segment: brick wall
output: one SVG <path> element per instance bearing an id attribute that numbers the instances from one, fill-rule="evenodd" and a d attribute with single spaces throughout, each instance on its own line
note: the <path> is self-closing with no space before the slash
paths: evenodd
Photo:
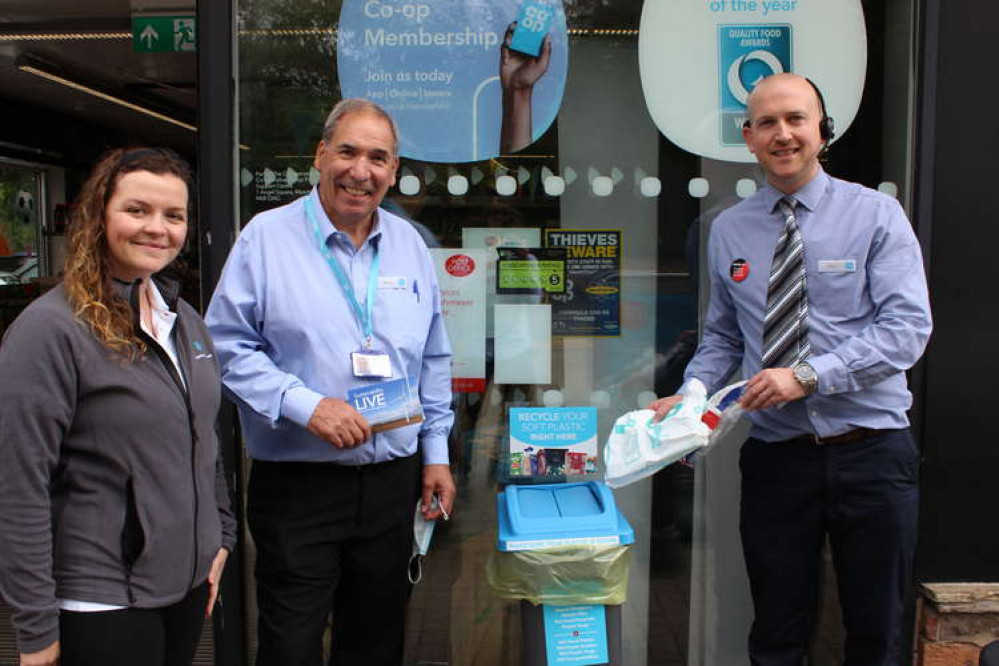
<path id="1" fill-rule="evenodd" d="M 979 666 L 979 655 L 983 647 L 999 638 L 999 584 L 961 583 L 921 584 L 918 616 L 916 666 Z"/>

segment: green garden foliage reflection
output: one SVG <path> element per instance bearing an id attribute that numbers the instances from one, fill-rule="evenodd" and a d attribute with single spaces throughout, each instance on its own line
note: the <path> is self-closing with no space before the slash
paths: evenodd
<path id="1" fill-rule="evenodd" d="M 2 167 L 0 171 L 0 256 L 24 253 L 37 253 L 38 233 L 37 224 L 40 204 L 37 189 L 36 174 L 32 171 L 23 169 Z"/>
<path id="2" fill-rule="evenodd" d="M 289 168 L 302 175 L 298 185 L 308 187 L 307 176 L 326 112 L 340 96 L 336 75 L 336 26 L 341 4 L 338 0 L 240 0 L 237 20 L 239 31 L 239 114 L 240 172 L 244 179 L 249 175 L 261 181 L 264 168 L 280 175 L 279 183 L 285 181 L 284 175 Z M 292 198 L 296 193 L 289 187 L 263 198 L 253 193 L 259 188 L 242 186 L 241 219 L 245 223 L 254 213 Z"/>

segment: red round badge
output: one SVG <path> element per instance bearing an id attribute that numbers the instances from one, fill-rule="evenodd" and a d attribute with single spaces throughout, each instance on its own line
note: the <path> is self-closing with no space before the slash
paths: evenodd
<path id="1" fill-rule="evenodd" d="M 445 263 L 445 270 L 451 275 L 457 277 L 465 277 L 472 273 L 475 269 L 475 262 L 470 256 L 462 254 L 457 254 L 449 257 Z"/>
<path id="2" fill-rule="evenodd" d="M 742 282 L 749 276 L 749 265 L 743 258 L 734 259 L 730 266 L 730 275 L 735 282 Z"/>

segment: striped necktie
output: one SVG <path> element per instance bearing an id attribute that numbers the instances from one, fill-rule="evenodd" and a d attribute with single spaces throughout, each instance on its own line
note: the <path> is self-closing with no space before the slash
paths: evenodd
<path id="1" fill-rule="evenodd" d="M 784 197 L 777 204 L 784 217 L 785 223 L 776 243 L 768 284 L 767 305 L 764 323 L 762 367 L 791 367 L 808 358 L 810 352 L 806 282 L 803 258 L 803 246 L 794 211 L 797 201 L 791 197 Z"/>

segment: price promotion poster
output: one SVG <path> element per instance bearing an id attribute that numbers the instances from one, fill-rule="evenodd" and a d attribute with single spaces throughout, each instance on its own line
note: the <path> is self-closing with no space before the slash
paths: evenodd
<path id="1" fill-rule="evenodd" d="M 558 336 L 620 336 L 620 288 L 622 232 L 618 230 L 555 229 L 545 231 L 545 245 L 549 248 L 564 248 L 566 252 L 566 279 L 564 292 L 549 294 L 553 305 L 552 334 Z"/>
<path id="2" fill-rule="evenodd" d="M 457 393 L 483 393 L 486 388 L 486 305 L 487 301 L 486 280 L 487 251 L 482 249 L 454 249 L 432 248 L 430 252 L 436 268 L 441 296 L 442 311 L 452 350 L 452 390 Z"/>
<path id="3" fill-rule="evenodd" d="M 596 473 L 597 439 L 597 411 L 595 407 L 564 407 L 560 408 L 513 408 L 509 409 L 510 429 L 510 453 L 509 474 L 512 480 L 519 477 L 543 480 L 547 477 L 560 477 Z"/>
<path id="4" fill-rule="evenodd" d="M 459 163 L 486 160 L 527 147 L 552 125 L 561 104 L 566 79 L 568 42 L 565 12 L 559 0 L 343 0 L 337 35 L 337 68 L 343 97 L 365 97 L 381 105 L 399 125 L 401 156 L 428 162 Z M 529 89 L 528 126 L 522 126 L 523 114 L 504 114 L 504 99 L 514 97 L 511 91 Z M 516 142 L 501 147 L 501 138 L 516 135 Z"/>

